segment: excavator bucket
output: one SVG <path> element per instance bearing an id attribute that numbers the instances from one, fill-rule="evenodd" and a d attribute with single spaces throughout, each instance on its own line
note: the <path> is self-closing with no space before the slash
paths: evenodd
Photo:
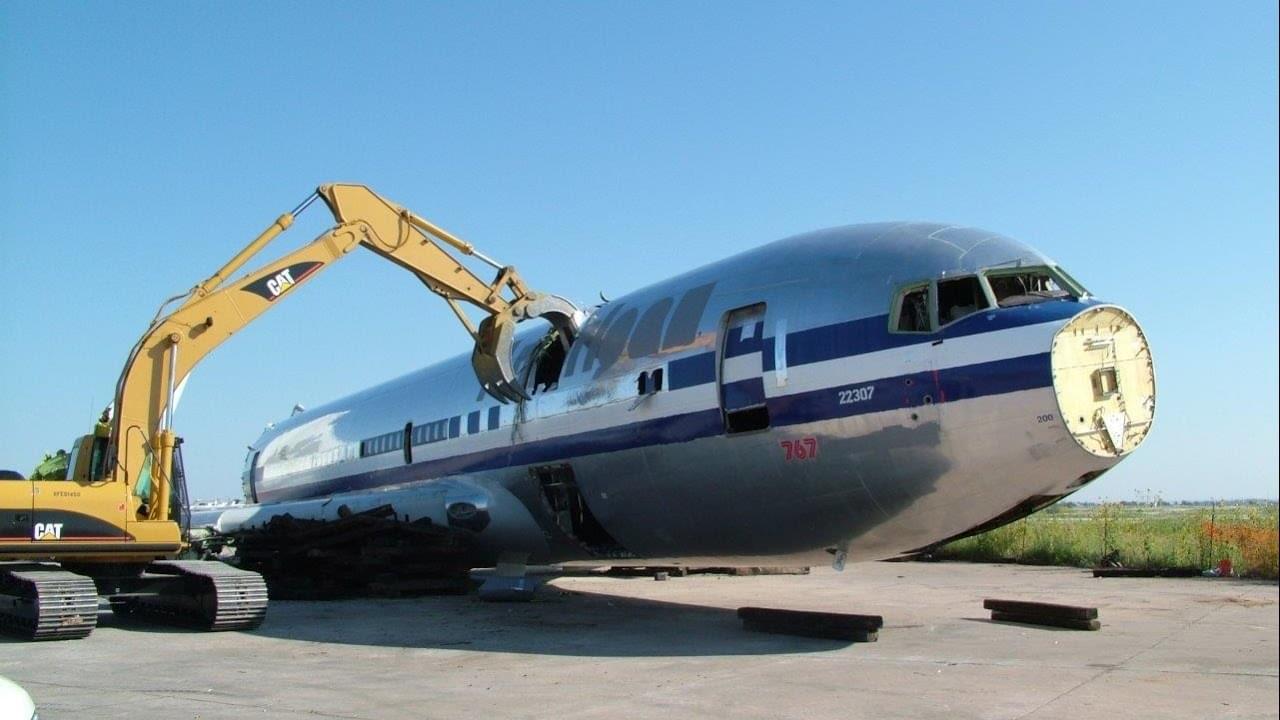
<path id="1" fill-rule="evenodd" d="M 517 380 L 512 363 L 512 344 L 516 320 L 506 312 L 487 317 L 479 324 L 472 356 L 473 369 L 483 389 L 502 403 L 517 402 L 528 397 Z"/>
<path id="2" fill-rule="evenodd" d="M 512 349 L 516 324 L 524 320 L 539 317 L 548 320 L 570 343 L 576 337 L 582 317 L 581 312 L 569 301 L 554 295 L 539 295 L 530 293 L 504 311 L 485 318 L 478 326 L 472 358 L 473 369 L 483 389 L 500 402 L 519 402 L 529 398 L 512 362 Z"/>

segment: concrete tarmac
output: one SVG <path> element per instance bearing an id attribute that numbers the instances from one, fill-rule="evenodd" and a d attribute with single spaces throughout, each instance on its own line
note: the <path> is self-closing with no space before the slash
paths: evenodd
<path id="1" fill-rule="evenodd" d="M 83 640 L 33 645 L 0 640 L 0 673 L 23 685 L 36 701 L 41 718 L 507 718 L 770 718 L 1071 718 L 1278 718 L 1277 584 L 1228 579 L 1095 579 L 1076 569 L 958 564 L 870 563 L 852 565 L 843 573 L 817 568 L 810 576 L 690 576 L 657 583 L 652 578 L 562 577 L 545 586 L 532 604 L 488 604 L 470 596 L 327 602 L 273 602 L 263 627 L 251 633 L 206 634 L 121 624 L 105 614 L 93 635 Z M 734 612 L 743 605 L 879 614 L 886 620 L 877 643 L 860 644 L 746 632 Z M 991 622 L 980 604 L 987 596 L 1097 606 L 1103 629 L 1095 633 Z"/>

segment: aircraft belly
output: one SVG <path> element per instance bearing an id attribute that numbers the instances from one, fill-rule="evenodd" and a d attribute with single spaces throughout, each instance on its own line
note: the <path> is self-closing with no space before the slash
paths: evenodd
<path id="1" fill-rule="evenodd" d="M 1037 422 L 1055 403 L 1052 388 L 1046 387 L 949 402 L 941 406 L 942 414 L 929 422 L 912 421 L 913 407 L 788 426 L 754 434 L 710 437 L 687 442 L 570 460 L 600 522 L 618 542 L 639 557 L 821 558 L 828 548 L 843 548 L 852 560 L 882 558 L 906 552 L 972 528 L 1034 496 L 1056 497 L 1069 493 L 1115 463 L 1083 452 L 1058 422 Z M 817 456 L 787 463 L 779 442 L 791 437 L 817 440 Z"/>

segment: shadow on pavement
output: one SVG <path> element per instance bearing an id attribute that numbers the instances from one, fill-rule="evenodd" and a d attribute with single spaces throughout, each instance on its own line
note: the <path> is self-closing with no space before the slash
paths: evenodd
<path id="1" fill-rule="evenodd" d="M 407 648 L 432 648 L 528 654 L 601 657 L 628 657 L 760 655 L 835 651 L 852 643 L 846 642 L 747 632 L 732 609 L 633 598 L 547 586 L 539 590 L 534 600 L 526 603 L 489 603 L 470 596 L 442 596 L 407 599 L 368 599 L 319 602 L 273 602 L 263 625 L 251 634 L 309 642 Z"/>

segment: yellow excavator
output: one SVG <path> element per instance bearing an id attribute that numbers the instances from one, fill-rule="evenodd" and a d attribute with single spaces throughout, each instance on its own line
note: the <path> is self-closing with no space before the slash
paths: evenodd
<path id="1" fill-rule="evenodd" d="M 38 473 L 29 479 L 9 470 L 0 473 L 0 629 L 26 639 L 67 639 L 87 636 L 96 625 L 99 597 L 106 597 L 114 611 L 213 630 L 250 629 L 263 622 L 268 594 L 261 576 L 214 560 L 178 560 L 188 548 L 189 514 L 180 447 L 182 442 L 173 429 L 175 393 L 195 365 L 216 347 L 306 281 L 360 246 L 406 269 L 447 302 L 474 340 L 473 365 L 482 388 L 504 403 L 524 398 L 510 360 L 515 323 L 534 317 L 545 318 L 570 340 L 577 332 L 581 314 L 567 299 L 531 291 L 512 267 L 500 265 L 441 228 L 359 184 L 322 185 L 299 206 L 279 218 L 209 278 L 183 294 L 167 300 L 129 354 L 117 384 L 113 402 L 92 432 L 76 440 L 66 460 L 65 478 Z M 318 199 L 327 205 L 337 223 L 310 243 L 231 283 L 230 278 Z M 484 282 L 451 255 L 446 246 L 497 269 L 493 282 Z M 480 308 L 486 315 L 477 326 L 464 311 L 463 303 Z"/>

